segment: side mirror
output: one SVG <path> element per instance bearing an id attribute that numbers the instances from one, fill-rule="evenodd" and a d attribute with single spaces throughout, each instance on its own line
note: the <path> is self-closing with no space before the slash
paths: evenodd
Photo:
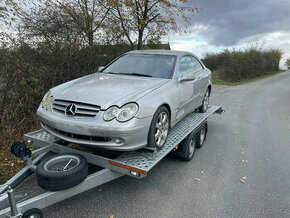
<path id="1" fill-rule="evenodd" d="M 182 75 L 182 76 L 178 78 L 178 82 L 192 81 L 196 79 L 194 75 L 193 74 L 189 74 L 187 75 Z"/>
<path id="2" fill-rule="evenodd" d="M 98 69 L 98 72 L 102 71 L 105 67 L 104 66 L 100 66 Z"/>

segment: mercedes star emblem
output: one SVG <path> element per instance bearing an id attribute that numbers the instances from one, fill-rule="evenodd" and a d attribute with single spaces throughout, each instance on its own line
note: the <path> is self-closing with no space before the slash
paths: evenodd
<path id="1" fill-rule="evenodd" d="M 68 116 L 74 116 L 77 110 L 77 108 L 75 104 L 70 104 L 66 107 L 65 112 L 65 114 Z"/>

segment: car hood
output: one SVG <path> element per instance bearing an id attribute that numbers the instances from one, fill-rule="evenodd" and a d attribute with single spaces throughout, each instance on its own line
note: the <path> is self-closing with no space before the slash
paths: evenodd
<path id="1" fill-rule="evenodd" d="M 52 94 L 54 99 L 58 99 L 81 102 L 91 104 L 99 105 L 102 109 L 106 109 L 113 105 L 123 106 L 122 105 L 129 102 L 135 102 L 143 96 L 160 87 L 167 83 L 169 79 L 154 78 L 140 77 L 136 76 L 118 75 L 107 74 L 101 73 L 93 74 L 68 82 L 58 86 L 52 89 Z"/>

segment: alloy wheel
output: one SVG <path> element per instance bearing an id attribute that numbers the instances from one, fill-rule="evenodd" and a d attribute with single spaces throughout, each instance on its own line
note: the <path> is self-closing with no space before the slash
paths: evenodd
<path id="1" fill-rule="evenodd" d="M 161 148 L 164 144 L 167 138 L 169 130 L 169 118 L 167 113 L 165 112 L 161 112 L 158 117 L 156 123 L 155 138 L 155 142 L 158 147 Z"/>
<path id="2" fill-rule="evenodd" d="M 209 92 L 207 89 L 205 96 L 204 95 L 203 106 L 203 111 L 206 111 L 208 109 L 209 103 Z"/>

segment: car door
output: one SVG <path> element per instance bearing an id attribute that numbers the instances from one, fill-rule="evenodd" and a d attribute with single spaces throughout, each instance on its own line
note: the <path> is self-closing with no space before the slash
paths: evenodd
<path id="1" fill-rule="evenodd" d="M 177 118 L 183 117 L 183 115 L 185 115 L 191 112 L 195 109 L 195 102 L 198 95 L 196 91 L 198 85 L 197 80 L 192 80 L 188 81 L 178 82 L 179 98 L 179 109 L 177 114 Z M 180 78 L 190 74 L 194 75 L 195 73 L 194 64 L 194 60 L 193 62 L 194 57 L 189 55 L 186 55 L 180 58 L 178 69 L 178 77 Z"/>
<path id="2" fill-rule="evenodd" d="M 194 97 L 194 107 L 199 107 L 202 101 L 204 94 L 205 91 L 207 87 L 205 87 L 206 83 L 207 75 L 206 71 L 203 66 L 197 58 L 193 57 L 192 57 L 194 73 L 196 79 L 195 80 L 195 87 L 194 92 L 195 90 Z"/>

